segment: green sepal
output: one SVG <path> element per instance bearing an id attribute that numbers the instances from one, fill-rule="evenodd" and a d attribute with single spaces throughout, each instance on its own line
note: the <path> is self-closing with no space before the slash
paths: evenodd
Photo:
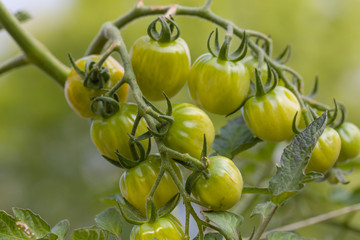
<path id="1" fill-rule="evenodd" d="M 101 96 L 99 97 L 93 98 L 90 105 L 92 112 L 101 117 L 105 119 L 110 117 L 117 113 L 120 109 L 120 105 L 118 101 L 112 97 L 105 96 Z"/>
<path id="2" fill-rule="evenodd" d="M 295 134 L 299 134 L 301 132 L 296 125 L 296 120 L 299 112 L 297 111 L 294 116 L 292 123 L 292 130 Z"/>
<path id="3" fill-rule="evenodd" d="M 121 166 L 123 166 L 123 168 L 129 169 L 136 166 L 141 162 L 139 161 L 135 161 L 128 158 L 119 153 L 117 149 L 115 152 L 115 153 Z"/>
<path id="4" fill-rule="evenodd" d="M 261 78 L 261 74 L 258 68 L 256 68 L 254 69 L 255 73 L 255 77 L 256 89 L 256 94 L 254 95 L 258 96 L 262 96 L 266 94 L 266 92 Z"/>
<path id="5" fill-rule="evenodd" d="M 146 213 L 147 219 L 149 223 L 154 223 L 159 217 L 158 213 L 157 208 L 154 201 L 152 197 L 146 199 Z"/>
<path id="6" fill-rule="evenodd" d="M 126 200 L 121 194 L 119 194 L 116 195 L 116 200 L 120 211 L 125 221 L 126 221 L 131 224 L 135 225 L 139 225 L 143 224 L 147 222 L 146 216 L 145 216 L 137 209 Z"/>
<path id="7" fill-rule="evenodd" d="M 203 146 L 201 154 L 201 159 L 206 158 L 207 158 L 207 143 L 206 136 L 204 133 L 203 140 Z"/>
<path id="8" fill-rule="evenodd" d="M 192 171 L 197 171 L 200 169 L 197 166 L 193 165 L 191 161 L 184 161 L 180 159 L 174 158 L 171 159 L 185 167 L 186 168 Z"/>
<path id="9" fill-rule="evenodd" d="M 116 161 L 104 155 L 101 156 L 108 161 L 108 162 L 117 167 L 122 168 L 126 168 L 118 161 Z"/>
<path id="10" fill-rule="evenodd" d="M 140 158 L 136 159 L 136 162 L 141 162 L 145 160 L 146 158 L 146 152 L 145 148 L 139 140 L 134 136 L 128 133 L 128 135 L 130 138 L 130 144 L 133 143 L 134 143 L 137 148 L 138 148 L 140 155 L 135 154 Z M 136 152 L 136 149 L 135 150 Z"/>
<path id="11" fill-rule="evenodd" d="M 160 218 L 165 216 L 171 213 L 176 207 L 179 203 L 181 199 L 181 197 L 180 193 L 177 193 L 163 206 L 158 210 L 158 215 Z"/>
<path id="12" fill-rule="evenodd" d="M 167 109 L 166 114 L 167 116 L 171 116 L 172 114 L 172 106 L 171 102 L 169 98 L 165 93 L 164 91 L 163 94 L 166 100 L 167 105 Z M 163 113 L 162 115 L 164 115 Z"/>
<path id="13" fill-rule="evenodd" d="M 308 96 L 308 97 L 312 98 L 316 95 L 318 91 L 319 79 L 318 75 L 316 75 L 315 78 L 314 84 L 313 88 L 311 92 Z"/>
<path id="14" fill-rule="evenodd" d="M 165 113 L 164 113 L 151 103 L 148 99 L 143 96 L 143 99 L 148 106 L 153 110 L 161 115 L 165 115 Z"/>
<path id="15" fill-rule="evenodd" d="M 85 72 L 83 71 L 76 65 L 75 60 L 69 52 L 68 55 L 68 56 L 71 64 L 74 69 L 79 76 L 83 79 L 85 78 Z"/>
<path id="16" fill-rule="evenodd" d="M 333 98 L 334 103 L 334 107 L 335 106 L 333 111 L 335 112 L 331 115 L 329 114 L 328 118 L 328 122 L 327 125 L 332 125 L 335 121 L 338 115 L 338 105 L 336 100 L 334 99 Z"/>
<path id="17" fill-rule="evenodd" d="M 192 191 L 192 189 L 196 183 L 199 178 L 201 177 L 202 173 L 198 171 L 195 171 L 191 174 L 190 174 L 186 181 L 185 185 L 185 189 L 188 194 L 190 195 Z"/>
<path id="18" fill-rule="evenodd" d="M 229 56 L 229 60 L 235 62 L 242 60 L 247 54 L 248 46 L 248 37 L 246 33 L 246 31 L 244 31 L 241 44 L 240 45 L 238 49 Z"/>
<path id="19" fill-rule="evenodd" d="M 154 20 L 150 23 L 147 29 L 147 32 L 149 36 L 152 40 L 157 41 L 163 43 L 168 43 L 174 41 L 180 37 L 180 32 L 181 34 L 180 28 L 175 22 L 175 21 L 169 18 L 163 17 L 165 16 L 160 16 Z M 156 26 L 157 22 L 160 22 L 161 27 L 160 32 L 161 33 L 157 32 Z M 175 29 L 176 31 L 175 35 L 173 35 L 174 31 Z"/>
<path id="20" fill-rule="evenodd" d="M 338 104 L 340 108 L 341 115 L 339 121 L 334 124 L 333 123 L 333 128 L 337 128 L 341 126 L 346 120 L 347 116 L 347 111 L 345 105 L 341 103 L 338 103 Z"/>
<path id="21" fill-rule="evenodd" d="M 284 64 L 289 61 L 289 60 L 291 56 L 292 51 L 291 50 L 291 45 L 287 45 L 283 52 L 282 53 L 281 52 L 279 56 L 275 58 L 276 61 L 282 64 Z"/>

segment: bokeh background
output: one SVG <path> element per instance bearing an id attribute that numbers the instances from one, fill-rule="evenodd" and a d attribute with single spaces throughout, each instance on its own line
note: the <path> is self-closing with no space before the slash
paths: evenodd
<path id="1" fill-rule="evenodd" d="M 70 220 L 72 229 L 94 224 L 93 217 L 112 204 L 104 198 L 117 191 L 121 170 L 116 169 L 102 159 L 92 144 L 89 135 L 90 122 L 78 117 L 66 103 L 62 88 L 32 65 L 0 76 L 0 209 L 10 212 L 12 207 L 29 208 L 38 213 L 52 225 L 65 218 Z M 289 64 L 304 77 L 306 91 L 311 91 L 315 74 L 320 76 L 320 88 L 317 99 L 331 105 L 333 97 L 347 105 L 349 120 L 360 126 L 359 98 L 360 82 L 360 0 L 305 0 L 299 1 L 277 0 L 214 0 L 213 7 L 214 12 L 234 22 L 239 26 L 263 32 L 273 37 L 275 56 L 288 44 L 292 45 L 293 54 Z M 22 25 L 38 38 L 60 59 L 69 65 L 66 54 L 70 51 L 75 58 L 81 57 L 92 39 L 105 21 L 113 20 L 132 8 L 136 2 L 132 0 L 2 0 L 11 11 L 25 9 L 31 13 L 33 19 Z M 345 186 L 331 186 L 325 182 L 312 184 L 286 204 L 276 215 L 268 228 L 273 228 L 343 207 L 360 201 L 359 160 L 354 160 L 341 167 L 356 170 L 347 178 L 351 182 Z M 262 169 L 274 170 L 273 161 L 279 158 L 283 145 L 261 144 L 260 146 L 239 156 L 236 161 L 243 174 L 245 183 L 266 185 L 266 181 L 259 181 L 262 177 Z M 360 239 L 360 214 L 353 213 L 298 230 L 303 236 L 321 239 Z M 206 38 L 214 26 L 197 18 L 175 17 L 182 29 L 182 36 L 190 47 L 193 61 L 206 50 Z M 233 210 L 244 214 L 246 221 L 241 229 L 247 236 L 260 219 L 256 217 L 249 219 L 252 207 L 256 203 L 266 199 L 247 196 Z M 146 26 L 153 17 L 148 17 L 131 24 L 121 32 L 128 47 L 139 37 L 146 33 Z M 20 52 L 6 32 L 0 31 L 0 62 Z M 145 0 L 145 5 L 177 3 L 192 6 L 200 6 L 205 1 L 183 0 L 176 1 L 160 0 Z M 186 87 L 174 98 L 173 102 L 191 102 Z M 211 115 L 217 130 L 227 121 L 224 117 Z M 124 230 L 124 236 L 128 235 L 129 225 Z"/>

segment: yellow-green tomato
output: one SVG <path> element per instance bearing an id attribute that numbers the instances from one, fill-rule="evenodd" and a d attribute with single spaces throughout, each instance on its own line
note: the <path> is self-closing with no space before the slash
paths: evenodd
<path id="1" fill-rule="evenodd" d="M 115 153 L 116 149 L 120 154 L 130 159 L 133 159 L 131 152 L 128 142 L 129 138 L 128 133 L 131 133 L 132 129 L 137 113 L 137 106 L 134 104 L 126 104 L 122 103 L 124 104 L 120 104 L 120 109 L 117 113 L 110 117 L 106 119 L 104 119 L 98 116 L 92 121 L 90 132 L 92 141 L 100 153 L 105 156 L 114 160 L 117 160 L 117 157 Z M 145 121 L 142 118 L 137 129 L 136 136 L 140 135 L 147 132 L 147 126 Z M 147 141 L 143 143 L 146 150 L 148 146 Z"/>
<path id="2" fill-rule="evenodd" d="M 268 141 L 277 142 L 290 139 L 294 134 L 292 128 L 292 123 L 296 112 L 301 112 L 300 105 L 294 94 L 287 89 L 281 86 L 274 87 L 274 89 L 262 96 L 255 96 L 250 98 L 245 104 L 243 108 L 243 116 L 250 130 L 260 139 Z M 299 124 L 300 119 L 298 116 L 296 124 Z"/>
<path id="3" fill-rule="evenodd" d="M 208 178 L 203 175 L 196 181 L 192 190 L 192 193 L 194 197 L 206 205 L 211 209 L 217 211 L 223 211 L 229 209 L 235 205 L 239 200 L 241 196 L 242 192 L 243 184 L 243 180 L 241 174 L 239 170 L 233 162 L 229 159 L 225 157 L 219 156 L 209 157 L 209 164 L 208 169 L 209 173 Z"/>
<path id="4" fill-rule="evenodd" d="M 164 139 L 165 145 L 181 153 L 189 153 L 193 157 L 200 159 L 203 146 L 204 138 L 204 134 L 206 137 L 208 148 L 209 150 L 215 138 L 215 132 L 213 124 L 211 120 L 206 113 L 194 105 L 185 103 L 179 104 L 173 104 L 173 115 L 174 121 L 170 127 Z"/>
<path id="5" fill-rule="evenodd" d="M 219 59 L 218 57 L 212 56 L 209 52 L 199 57 L 192 66 L 189 77 L 188 85 L 191 96 L 194 102 L 199 106 L 212 113 L 226 115 L 236 110 L 243 102 L 247 96 L 249 90 L 250 82 L 249 72 L 248 71 L 241 61 L 235 62 Z"/>
<path id="6" fill-rule="evenodd" d="M 66 99 L 68 103 L 75 112 L 79 115 L 84 118 L 92 118 L 96 116 L 91 110 L 90 105 L 92 98 L 104 95 L 106 91 L 98 89 L 88 88 L 83 85 L 84 81 L 77 73 L 73 68 L 72 68 L 67 78 L 64 89 Z M 124 72 L 124 70 L 120 64 L 112 57 L 108 57 L 103 66 L 108 68 L 110 72 L 110 79 L 105 83 L 104 89 L 111 89 L 116 83 L 122 79 Z M 87 56 L 76 61 L 76 65 L 82 70 L 86 69 L 85 68 L 85 63 L 89 60 L 93 60 L 96 62 L 98 62 L 102 56 L 100 55 L 90 55 L 92 56 Z M 128 94 L 128 85 L 124 84 L 116 91 L 120 102 L 125 102 Z"/>
<path id="7" fill-rule="evenodd" d="M 354 124 L 349 122 L 345 122 L 335 129 L 337 131 L 340 136 L 341 140 L 341 149 L 338 161 L 342 162 L 348 159 L 354 158 L 359 155 L 360 151 L 360 131 L 358 127 Z"/>
<path id="8" fill-rule="evenodd" d="M 320 137 L 313 151 L 312 155 L 306 168 L 305 173 L 313 171 L 323 173 L 327 172 L 335 163 L 340 153 L 341 147 L 341 140 L 339 134 L 333 129 L 329 127 L 326 127 L 323 133 Z"/>
<path id="9" fill-rule="evenodd" d="M 151 240 L 155 239 L 162 240 L 185 240 L 185 235 L 182 229 L 181 222 L 180 224 L 179 220 L 172 215 L 167 216 L 159 219 L 153 223 L 146 223 L 138 226 L 134 226 L 131 232 L 130 236 L 130 240 Z"/>
<path id="10" fill-rule="evenodd" d="M 146 210 L 146 198 L 150 192 L 153 186 L 160 171 L 161 163 L 160 156 L 156 155 L 149 155 L 147 159 L 136 166 L 125 171 L 122 175 L 119 182 L 120 190 L 123 196 L 126 200 L 140 211 L 145 214 Z M 178 190 L 170 175 L 166 172 L 165 172 L 158 186 L 153 199 L 155 203 L 157 208 L 160 208 L 166 204 L 174 195 L 178 193 Z M 172 163 L 173 167 L 179 179 L 182 181 L 182 176 L 179 168 L 173 161 Z"/>
<path id="11" fill-rule="evenodd" d="M 181 90 L 187 80 L 191 62 L 189 50 L 187 44 L 183 39 L 179 38 L 168 43 L 164 43 L 153 40 L 148 36 L 143 36 L 136 41 L 132 47 L 130 54 L 132 66 L 139 86 L 144 95 L 147 99 L 155 101 L 164 99 L 163 91 L 168 97 L 172 97 Z"/>

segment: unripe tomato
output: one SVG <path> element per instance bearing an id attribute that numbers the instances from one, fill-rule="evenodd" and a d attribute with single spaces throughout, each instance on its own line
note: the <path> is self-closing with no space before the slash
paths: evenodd
<path id="1" fill-rule="evenodd" d="M 192 193 L 195 198 L 209 206 L 210 209 L 217 211 L 223 211 L 229 209 L 233 206 L 238 202 L 241 196 L 243 185 L 243 180 L 241 174 L 239 170 L 233 162 L 229 159 L 225 157 L 219 156 L 209 157 L 209 164 L 208 168 L 209 172 L 209 178 L 206 178 L 203 174 L 196 182 L 192 190 Z"/>
<path id="2" fill-rule="evenodd" d="M 133 159 L 128 142 L 129 137 L 127 133 L 131 133 L 132 129 L 137 113 L 137 106 L 134 104 L 126 104 L 122 103 L 124 104 L 120 104 L 120 109 L 117 113 L 110 117 L 106 119 L 104 119 L 98 116 L 92 121 L 90 132 L 93 143 L 101 154 L 114 160 L 118 159 L 115 153 L 116 150 L 121 154 L 130 159 Z M 136 136 L 140 135 L 147 132 L 147 126 L 145 121 L 142 118 L 137 129 Z M 143 143 L 146 150 L 148 146 L 147 147 L 147 143 Z"/>
<path id="3" fill-rule="evenodd" d="M 305 172 L 306 173 L 313 171 L 317 172 L 324 173 L 330 169 L 335 163 L 340 153 L 341 145 L 341 140 L 339 134 L 333 129 L 329 127 L 326 127 L 323 133 L 320 137 L 315 147 L 311 157 L 307 166 Z"/>
<path id="4" fill-rule="evenodd" d="M 78 75 L 76 71 L 72 68 L 68 76 L 66 81 L 64 90 L 66 99 L 68 103 L 75 112 L 79 115 L 84 118 L 92 118 L 96 116 L 91 110 L 90 105 L 92 98 L 104 95 L 107 91 L 92 88 L 88 88 L 83 85 L 84 79 Z M 124 72 L 123 68 L 113 57 L 109 57 L 102 66 L 107 67 L 110 72 L 110 79 L 105 83 L 104 89 L 111 89 L 116 83 L 122 79 Z M 86 62 L 91 59 L 98 63 L 101 57 L 100 55 L 90 55 L 92 56 L 87 56 L 76 61 L 76 65 L 82 70 L 84 71 Z M 120 102 L 125 102 L 128 94 L 128 85 L 124 84 L 116 91 Z"/>
<path id="5" fill-rule="evenodd" d="M 228 114 L 236 110 L 240 106 L 247 96 L 249 90 L 250 82 L 249 72 L 248 71 L 241 61 L 234 62 L 220 59 L 208 53 L 199 57 L 192 66 L 189 77 L 188 85 L 192 98 L 197 105 L 212 113 L 221 114 Z"/>
<path id="6" fill-rule="evenodd" d="M 121 176 L 119 184 L 122 195 L 126 200 L 143 213 L 147 212 L 146 211 L 146 198 L 154 184 L 158 175 L 160 171 L 161 164 L 161 160 L 159 155 L 149 155 L 147 159 L 136 166 L 125 171 Z M 165 172 L 160 182 L 154 195 L 154 201 L 157 208 L 164 206 L 174 195 L 178 193 L 178 190 L 170 175 L 166 172 Z M 179 179 L 182 180 L 182 176 L 179 167 L 175 164 L 177 163 L 171 162 Z"/>
<path id="7" fill-rule="evenodd" d="M 243 108 L 243 113 L 246 123 L 251 131 L 258 137 L 263 140 L 277 142 L 290 139 L 294 134 L 292 128 L 292 123 L 296 112 L 301 112 L 300 105 L 294 94 L 284 87 L 278 86 L 271 91 L 262 96 L 255 96 L 249 99 L 245 104 Z M 298 126 L 301 117 L 296 118 Z"/>
<path id="8" fill-rule="evenodd" d="M 192 156 L 196 158 L 200 159 L 203 146 L 204 134 L 205 134 L 207 142 L 208 148 L 209 149 L 214 141 L 215 133 L 214 127 L 212 121 L 205 112 L 193 105 L 185 103 L 179 104 L 174 104 L 173 109 L 173 115 L 174 121 L 170 127 L 167 134 L 164 139 L 165 145 L 179 152 L 184 153 L 188 153 Z"/>
<path id="9" fill-rule="evenodd" d="M 162 240 L 185 240 L 185 235 L 182 229 L 181 223 L 173 215 L 169 215 L 166 217 L 160 218 L 153 223 L 146 223 L 139 226 L 134 226 L 131 232 L 130 236 L 130 240 L 151 240 L 155 239 Z"/>
<path id="10" fill-rule="evenodd" d="M 360 151 L 360 131 L 358 127 L 354 124 L 349 122 L 345 122 L 335 129 L 338 133 L 341 139 L 341 149 L 340 154 L 338 160 L 339 161 L 341 162 L 355 157 L 359 155 Z"/>
<path id="11" fill-rule="evenodd" d="M 164 43 L 153 40 L 148 36 L 143 36 L 136 41 L 132 47 L 130 54 L 132 66 L 135 74 L 137 82 L 142 92 L 147 99 L 156 101 L 157 100 L 164 100 L 163 92 L 165 92 L 168 97 L 172 97 L 181 90 L 187 80 L 191 62 L 189 50 L 187 44 L 183 39 L 179 38 L 168 43 Z"/>

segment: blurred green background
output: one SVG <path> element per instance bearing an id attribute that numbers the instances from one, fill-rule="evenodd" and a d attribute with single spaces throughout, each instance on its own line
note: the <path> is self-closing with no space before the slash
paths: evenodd
<path id="1" fill-rule="evenodd" d="M 11 207 L 29 208 L 38 213 L 52 225 L 65 218 L 70 220 L 72 229 L 93 224 L 93 217 L 113 203 L 104 201 L 104 197 L 117 191 L 121 170 L 116 169 L 102 159 L 92 144 L 89 135 L 90 122 L 77 116 L 66 103 L 62 89 L 32 65 L 0 76 L 0 208 L 11 213 Z M 293 54 L 289 64 L 305 78 L 305 88 L 308 93 L 312 88 L 314 76 L 320 75 L 320 89 L 317 99 L 331 105 L 334 97 L 348 107 L 348 119 L 360 126 L 359 98 L 360 82 L 360 0 L 304 0 L 300 1 L 278 0 L 214 0 L 213 7 L 214 12 L 236 23 L 239 27 L 252 29 L 270 34 L 273 39 L 275 56 L 288 44 L 292 45 Z M 29 0 L 25 1 L 7 1 L 14 11 L 30 5 L 33 19 L 24 25 L 60 59 L 68 65 L 67 53 L 71 52 L 75 58 L 80 58 L 104 22 L 115 19 L 132 8 L 136 1 L 114 0 L 83 0 L 51 1 Z M 360 201 L 358 190 L 360 184 L 358 159 L 344 165 L 344 169 L 357 168 L 349 177 L 350 183 L 345 186 L 331 186 L 324 182 L 310 185 L 302 194 L 295 197 L 282 208 L 270 224 L 272 228 L 340 208 Z M 303 236 L 321 239 L 360 239 L 360 215 L 352 214 L 298 230 Z M 281 153 L 281 147 L 267 144 L 243 154 L 236 160 L 247 184 L 259 183 L 262 169 L 275 170 L 273 159 L 278 159 Z M 214 26 L 197 18 L 175 17 L 182 30 L 182 36 L 189 45 L 193 61 L 206 50 L 206 38 Z M 121 32 L 128 47 L 139 37 L 146 33 L 146 27 L 152 16 L 132 23 Z M 0 60 L 4 61 L 20 51 L 3 30 L 0 34 Z M 161 0 L 145 0 L 146 5 L 177 3 L 192 6 L 200 6 L 204 1 L 184 0 L 175 1 Z M 245 196 L 243 201 L 234 210 L 243 210 L 247 219 L 251 211 L 250 206 L 263 199 L 254 199 L 250 196 Z M 191 102 L 186 87 L 174 98 L 173 102 Z M 260 219 L 254 217 L 240 228 L 248 235 Z M 223 117 L 211 115 L 218 130 L 227 120 Z"/>

